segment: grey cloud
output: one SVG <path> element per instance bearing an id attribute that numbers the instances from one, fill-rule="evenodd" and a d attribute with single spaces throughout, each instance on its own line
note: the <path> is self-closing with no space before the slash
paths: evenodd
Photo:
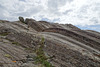
<path id="1" fill-rule="evenodd" d="M 56 8 L 60 6 L 64 6 L 67 2 L 72 2 L 74 0 L 48 0 L 48 7 L 52 8 Z"/>
<path id="2" fill-rule="evenodd" d="M 80 8 L 80 13 L 83 13 L 81 14 L 85 13 L 86 14 L 90 6 L 89 5 L 85 5 L 81 7 Z"/>
<path id="3" fill-rule="evenodd" d="M 79 16 L 79 13 L 76 17 L 80 19 L 88 19 L 89 17 L 88 16 L 84 16 L 80 14 Z"/>
<path id="4" fill-rule="evenodd" d="M 8 17 L 4 16 L 6 15 L 7 11 L 4 6 L 0 5 L 0 19 L 1 19 L 5 20 L 3 19 Z"/>
<path id="5" fill-rule="evenodd" d="M 58 11 L 58 7 L 62 7 L 63 6 L 68 2 L 68 3 L 74 1 L 72 0 L 48 0 L 48 5 L 47 5 L 49 10 L 52 12 L 59 12 Z M 57 14 L 58 14 L 59 13 L 57 13 Z"/>
<path id="6" fill-rule="evenodd" d="M 55 20 L 54 18 L 52 22 L 59 22 L 60 20 L 60 18 L 55 18 Z"/>
<path id="7" fill-rule="evenodd" d="M 93 9 L 95 11 L 99 11 L 100 13 L 100 3 L 95 3 L 95 5 Z"/>
<path id="8" fill-rule="evenodd" d="M 60 18 L 54 18 L 53 20 L 47 19 L 49 18 L 42 17 L 42 19 L 40 20 L 51 22 L 51 23 L 54 22 L 59 22 L 60 20 Z"/>
<path id="9" fill-rule="evenodd" d="M 6 19 L 10 20 L 8 19 L 12 20 L 12 18 L 16 17 L 17 19 L 18 16 L 29 17 L 33 15 L 35 15 L 43 10 L 44 10 L 42 6 L 40 5 L 34 6 L 34 4 L 30 5 L 29 5 L 26 3 L 23 4 L 19 3 L 14 3 L 14 7 L 12 4 L 13 8 L 8 9 L 7 6 L 4 6 L 0 5 L 0 11 L 1 15 L 0 13 L 0 19 Z M 7 17 L 3 14 L 5 14 L 8 13 L 9 15 L 9 17 Z M 14 18 L 14 20 L 15 20 L 15 19 Z"/>
<path id="10" fill-rule="evenodd" d="M 18 0 L 21 1 L 25 2 L 27 0 Z"/>
<path id="11" fill-rule="evenodd" d="M 0 8 L 3 8 L 4 10 L 5 7 L 0 4 Z"/>
<path id="12" fill-rule="evenodd" d="M 63 11 L 63 14 L 67 14 L 73 11 L 72 9 L 68 10 L 67 9 L 64 13 Z"/>
<path id="13" fill-rule="evenodd" d="M 99 23 L 98 18 L 94 17 L 89 20 L 90 21 L 95 23 L 95 24 Z"/>
<path id="14" fill-rule="evenodd" d="M 16 15 L 20 15 L 25 17 L 26 15 L 26 17 L 29 16 L 36 14 L 42 11 L 43 9 L 42 10 L 40 9 L 44 7 L 41 6 L 36 6 L 32 7 L 24 12 L 17 13 L 13 13 Z"/>
<path id="15" fill-rule="evenodd" d="M 86 1 L 91 1 L 91 3 L 88 3 L 83 0 L 81 1 L 79 0 L 42 0 L 44 1 L 37 0 L 39 1 L 35 0 L 13 0 L 15 1 L 11 0 L 12 1 L 4 0 L 0 0 L 0 19 L 16 20 L 17 20 L 18 15 L 19 16 L 28 17 L 35 17 L 37 21 L 39 18 L 39 20 L 42 19 L 42 18 L 50 21 L 50 20 L 54 22 L 57 21 L 61 21 L 61 23 L 70 22 L 73 24 L 84 25 L 90 25 L 95 23 L 99 23 L 100 25 L 100 1 L 94 0 L 88 0 Z M 65 7 L 65 5 L 67 5 L 68 3 L 68 7 Z M 76 3 L 78 2 L 82 4 L 80 4 Z M 77 20 L 77 22 L 75 21 L 73 20 Z M 87 23 L 90 22 L 92 23 Z M 82 2 L 83 1 L 83 4 Z"/>

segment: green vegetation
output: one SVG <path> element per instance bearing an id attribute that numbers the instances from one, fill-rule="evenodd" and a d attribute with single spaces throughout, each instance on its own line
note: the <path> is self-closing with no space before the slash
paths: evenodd
<path id="1" fill-rule="evenodd" d="M 8 58 L 11 58 L 11 55 L 7 54 L 3 55 Z"/>
<path id="2" fill-rule="evenodd" d="M 5 36 L 9 34 L 8 32 L 2 32 L 4 33 L 0 33 L 1 36 Z"/>
<path id="3" fill-rule="evenodd" d="M 5 39 L 9 41 L 13 43 L 11 44 L 14 44 L 18 46 L 22 44 L 19 43 L 14 41 L 15 40 L 11 40 L 7 38 Z"/>
<path id="4" fill-rule="evenodd" d="M 17 42 L 12 42 L 12 44 L 19 45 L 21 45 Z"/>
<path id="5" fill-rule="evenodd" d="M 44 38 L 42 38 L 39 44 L 39 48 L 37 49 L 36 50 L 37 57 L 35 57 L 36 62 L 37 64 L 41 64 L 42 66 L 40 67 L 55 67 L 53 66 L 52 65 L 52 64 L 46 60 L 50 59 L 46 57 L 44 51 L 43 52 L 44 44 Z"/>
<path id="6" fill-rule="evenodd" d="M 33 48 L 25 48 L 25 50 L 31 50 L 32 52 Z"/>

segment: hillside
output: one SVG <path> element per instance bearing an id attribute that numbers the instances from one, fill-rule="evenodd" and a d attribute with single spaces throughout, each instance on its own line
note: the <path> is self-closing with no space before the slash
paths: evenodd
<path id="1" fill-rule="evenodd" d="M 49 57 L 50 58 L 45 60 L 48 61 L 44 63 L 46 64 L 52 64 L 52 66 L 51 67 L 88 67 L 100 67 L 100 33 L 95 31 L 89 30 L 82 30 L 76 27 L 71 24 L 63 24 L 51 23 L 44 21 L 37 21 L 33 19 L 25 19 L 24 23 L 20 21 L 14 21 L 12 22 L 4 20 L 0 20 L 0 67 L 41 67 L 42 63 L 43 62 L 38 61 L 38 63 L 34 63 L 36 62 L 36 58 L 35 60 L 34 58 L 41 54 L 37 54 L 36 52 L 43 53 L 43 57 L 45 53 L 46 58 L 47 57 Z M 42 52 L 37 51 L 35 51 L 41 47 L 41 43 L 43 39 L 42 47 L 40 51 Z M 50 67 L 50 65 L 46 65 L 49 67 Z M 42 65 L 46 66 L 44 64 Z M 43 52 L 42 51 L 43 48 Z"/>

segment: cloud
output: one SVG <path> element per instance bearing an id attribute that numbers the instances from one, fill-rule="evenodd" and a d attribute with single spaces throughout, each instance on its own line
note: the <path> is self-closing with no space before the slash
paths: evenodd
<path id="1" fill-rule="evenodd" d="M 21 1 L 25 2 L 25 0 L 18 0 Z"/>
<path id="2" fill-rule="evenodd" d="M 63 14 L 67 14 L 66 15 L 74 10 L 68 9 L 70 10 L 65 10 L 67 11 L 63 12 Z"/>
<path id="3" fill-rule="evenodd" d="M 79 25 L 83 26 L 88 25 L 96 25 L 100 24 L 100 0 L 42 0 L 44 1 L 40 0 L 9 0 L 11 1 L 7 0 L 0 0 L 0 19 L 4 19 L 12 21 L 14 20 L 18 20 L 19 15 L 20 16 L 33 18 L 37 20 L 46 20 L 52 22 L 56 22 L 66 24 L 66 23 L 70 23 L 75 25 Z"/>

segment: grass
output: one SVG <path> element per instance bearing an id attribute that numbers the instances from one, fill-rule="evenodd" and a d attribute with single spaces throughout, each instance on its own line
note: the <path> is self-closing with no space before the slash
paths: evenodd
<path id="1" fill-rule="evenodd" d="M 11 40 L 7 38 L 5 39 L 11 42 L 11 43 L 17 45 L 17 46 L 22 45 L 20 43 L 13 41 L 15 40 Z"/>
<path id="2" fill-rule="evenodd" d="M 0 33 L 1 36 L 6 36 L 10 33 L 6 32 L 2 32 L 4 33 Z"/>
<path id="3" fill-rule="evenodd" d="M 8 58 L 11 58 L 11 55 L 7 54 L 3 55 Z"/>
<path id="4" fill-rule="evenodd" d="M 33 48 L 25 48 L 25 50 L 33 50 Z"/>
<path id="5" fill-rule="evenodd" d="M 48 60 L 48 56 L 47 58 L 43 50 L 44 46 L 44 38 L 42 38 L 39 44 L 39 48 L 37 49 L 36 50 L 37 57 L 35 57 L 35 60 L 37 64 L 41 64 L 42 66 L 40 67 L 55 67 L 53 66 L 52 65 L 52 64 L 46 60 Z"/>
<path id="6" fill-rule="evenodd" d="M 12 42 L 12 44 L 19 45 L 21 45 L 17 42 Z"/>

